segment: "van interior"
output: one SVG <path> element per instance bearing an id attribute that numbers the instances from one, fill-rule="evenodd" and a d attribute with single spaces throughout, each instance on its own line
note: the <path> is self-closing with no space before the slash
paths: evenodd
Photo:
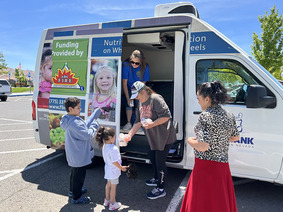
<path id="1" fill-rule="evenodd" d="M 175 31 L 158 31 L 160 32 L 142 33 L 124 33 L 123 37 L 122 54 L 122 62 L 129 58 L 132 52 L 137 49 L 143 51 L 145 57 L 150 69 L 150 80 L 145 84 L 150 87 L 157 93 L 163 96 L 173 116 L 174 112 L 174 75 Z M 149 149 L 149 145 L 146 137 L 143 132 L 138 132 L 132 139 L 125 148 L 124 146 L 120 148 L 121 153 L 129 158 L 137 158 L 146 160 Z M 182 160 L 183 150 L 183 139 L 175 142 L 170 151 L 167 160 L 169 162 L 179 162 Z M 126 112 L 126 102 L 122 100 L 125 99 L 122 88 L 120 123 L 121 128 L 119 132 L 128 133 L 122 130 L 123 126 L 127 123 Z"/>

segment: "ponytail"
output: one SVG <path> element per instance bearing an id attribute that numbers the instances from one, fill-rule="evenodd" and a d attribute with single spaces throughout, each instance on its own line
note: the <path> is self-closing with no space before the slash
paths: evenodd
<path id="1" fill-rule="evenodd" d="M 98 143 L 98 145 L 101 149 L 105 141 L 109 140 L 110 138 L 108 137 L 112 137 L 115 136 L 115 130 L 112 128 L 108 127 L 100 126 L 97 131 L 95 138 L 95 139 Z"/>

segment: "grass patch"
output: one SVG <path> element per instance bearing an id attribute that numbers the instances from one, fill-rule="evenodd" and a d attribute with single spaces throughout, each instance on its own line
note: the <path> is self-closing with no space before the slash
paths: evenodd
<path id="1" fill-rule="evenodd" d="M 12 93 L 16 93 L 27 92 L 32 91 L 35 89 L 32 87 L 12 87 Z"/>

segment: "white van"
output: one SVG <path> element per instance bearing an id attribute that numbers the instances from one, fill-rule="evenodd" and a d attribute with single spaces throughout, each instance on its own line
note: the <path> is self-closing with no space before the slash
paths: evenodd
<path id="1" fill-rule="evenodd" d="M 121 88 L 121 64 L 136 48 L 143 51 L 149 64 L 151 77 L 147 85 L 163 96 L 171 111 L 178 128 L 177 139 L 172 148 L 167 159 L 168 166 L 192 170 L 194 162 L 194 155 L 193 150 L 187 143 L 187 138 L 194 135 L 194 127 L 201 110 L 196 97 L 196 88 L 203 82 L 217 80 L 221 81 L 228 89 L 231 101 L 224 107 L 236 116 L 238 128 L 241 135 L 240 140 L 231 144 L 229 153 L 231 170 L 233 176 L 255 179 L 283 184 L 283 127 L 282 123 L 283 103 L 283 86 L 262 67 L 226 37 L 207 23 L 200 19 L 196 8 L 190 3 L 178 3 L 173 4 L 157 5 L 155 11 L 155 17 L 120 21 L 54 28 L 43 31 L 38 52 L 34 79 L 33 114 L 34 131 L 37 142 L 56 149 L 64 148 L 64 132 L 60 127 L 60 118 L 65 114 L 64 101 L 68 96 L 76 96 L 80 98 L 82 103 L 81 115 L 87 120 L 91 112 L 92 99 L 95 95 L 94 88 L 94 79 L 95 73 L 100 66 L 105 65 L 109 66 L 116 72 L 116 103 L 109 108 L 109 113 L 99 119 L 100 124 L 115 127 L 117 135 L 121 132 L 120 127 L 126 125 L 125 105 L 121 99 L 123 92 Z M 141 133 L 135 135 L 127 147 L 120 148 L 124 158 L 150 163 L 147 157 L 148 146 L 146 137 Z M 52 64 L 52 81 L 45 80 L 41 71 L 45 63 L 40 61 L 52 51 L 52 61 L 47 60 L 46 65 Z M 95 147 L 95 154 L 101 157 L 101 151 Z"/>

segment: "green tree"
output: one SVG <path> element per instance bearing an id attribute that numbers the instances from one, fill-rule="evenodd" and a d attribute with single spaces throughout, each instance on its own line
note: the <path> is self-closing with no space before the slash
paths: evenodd
<path id="1" fill-rule="evenodd" d="M 279 13 L 278 9 L 274 6 L 270 11 L 270 15 L 266 10 L 265 15 L 257 17 L 261 24 L 262 31 L 261 38 L 255 33 L 253 33 L 253 45 L 251 45 L 252 50 L 252 54 L 258 62 L 274 76 L 278 79 L 282 79 L 281 75 L 283 64 L 283 54 L 282 50 L 283 40 L 283 17 Z"/>
<path id="2" fill-rule="evenodd" d="M 3 56 L 2 52 L 0 52 L 0 73 L 2 73 L 4 69 L 7 69 L 7 64 L 5 63 L 4 54 Z"/>

